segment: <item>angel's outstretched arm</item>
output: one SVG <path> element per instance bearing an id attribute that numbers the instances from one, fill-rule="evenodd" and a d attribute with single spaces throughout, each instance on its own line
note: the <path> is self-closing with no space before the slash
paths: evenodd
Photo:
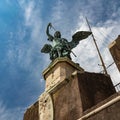
<path id="1" fill-rule="evenodd" d="M 50 22 L 47 26 L 46 33 L 48 37 L 48 39 L 49 41 L 53 41 L 54 37 L 49 33 L 49 28 L 53 27 L 52 26 L 52 24 Z"/>

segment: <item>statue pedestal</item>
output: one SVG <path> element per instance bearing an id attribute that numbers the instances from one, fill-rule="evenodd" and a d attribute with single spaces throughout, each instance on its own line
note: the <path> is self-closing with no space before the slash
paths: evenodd
<path id="1" fill-rule="evenodd" d="M 43 71 L 43 75 L 45 80 L 46 80 L 46 89 L 45 89 L 46 91 L 51 88 L 55 85 L 58 84 L 64 80 L 70 77 L 72 73 L 76 71 L 83 72 L 84 72 L 83 68 L 82 68 L 77 64 L 76 64 L 69 59 L 65 57 L 66 58 L 58 58 L 51 63 L 48 68 Z"/>

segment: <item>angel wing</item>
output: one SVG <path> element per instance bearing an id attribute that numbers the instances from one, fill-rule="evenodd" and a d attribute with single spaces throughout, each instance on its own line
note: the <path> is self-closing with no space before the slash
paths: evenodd
<path id="1" fill-rule="evenodd" d="M 72 37 L 72 41 L 76 42 L 87 38 L 88 36 L 92 34 L 92 32 L 88 31 L 79 31 L 75 33 Z"/>
<path id="2" fill-rule="evenodd" d="M 49 53 L 51 51 L 52 47 L 50 44 L 45 44 L 41 50 L 42 53 Z"/>
<path id="3" fill-rule="evenodd" d="M 69 45 L 71 49 L 75 47 L 79 44 L 79 40 L 80 41 L 87 38 L 88 36 L 92 34 L 92 32 L 88 31 L 79 31 L 75 33 L 72 37 L 72 41 L 68 43 L 70 44 Z"/>

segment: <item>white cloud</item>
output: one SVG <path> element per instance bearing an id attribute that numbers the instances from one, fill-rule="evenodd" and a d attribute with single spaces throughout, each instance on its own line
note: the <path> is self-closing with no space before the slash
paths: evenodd
<path id="1" fill-rule="evenodd" d="M 62 19 L 64 12 L 65 7 L 63 2 L 60 0 L 58 0 L 55 5 L 52 9 L 53 10 L 52 17 L 54 24 L 58 24 L 57 25 L 62 21 Z"/>
<path id="2" fill-rule="evenodd" d="M 40 15 L 41 15 L 40 6 L 43 3 L 41 2 L 36 2 L 33 0 L 28 1 L 26 0 L 20 0 L 18 2 L 21 8 L 20 10 L 23 12 L 23 17 L 18 25 L 17 29 L 14 33 L 10 33 L 10 42 L 8 46 L 8 49 L 6 53 L 6 58 L 8 58 L 4 60 L 9 64 L 8 69 L 8 71 L 12 72 L 12 75 L 14 75 L 18 74 L 19 70 L 25 73 L 26 73 L 26 78 L 22 78 L 22 76 L 20 72 L 19 74 L 21 79 L 24 80 L 25 83 L 23 87 L 27 87 L 25 88 L 28 89 L 32 90 L 33 89 L 40 91 L 36 88 L 43 88 L 41 83 L 45 81 L 40 81 L 42 75 L 41 74 L 42 64 L 41 64 L 43 60 L 42 56 L 40 56 L 40 46 L 41 46 L 43 42 L 42 39 L 45 40 L 40 36 L 43 36 L 39 33 L 41 33 L 41 27 L 42 21 Z M 31 97 L 32 100 L 32 98 L 34 99 L 36 97 Z M 34 84 L 32 83 L 35 81 L 36 81 Z M 22 89 L 20 90 L 24 91 L 24 89 Z M 16 74 L 14 72 L 15 70 Z M 28 90 L 28 91 L 26 90 L 28 92 L 30 91 Z M 24 22 L 23 20 L 24 18 Z M 16 80 L 15 82 L 17 82 Z"/>
<path id="3" fill-rule="evenodd" d="M 69 40 L 71 39 L 71 37 L 75 32 L 76 31 L 80 30 L 81 31 L 85 30 L 87 31 L 89 30 L 84 18 L 83 17 L 83 16 L 87 16 L 91 24 L 92 21 L 92 30 L 99 48 L 102 56 L 106 65 L 107 66 L 113 62 L 113 60 L 110 55 L 109 51 L 107 49 L 108 45 L 114 40 L 116 39 L 119 33 L 120 23 L 119 13 L 120 9 L 116 9 L 117 7 L 115 3 L 114 8 L 110 9 L 108 8 L 111 6 L 112 6 L 113 1 L 109 1 L 109 7 L 104 7 L 105 3 L 103 0 L 97 0 L 93 2 L 93 1 L 88 0 L 87 3 L 83 1 L 80 2 L 79 0 L 75 2 L 73 2 L 69 1 L 73 4 L 70 5 L 70 4 L 67 5 L 65 1 L 61 0 L 59 0 L 52 6 L 54 6 L 52 10 L 53 10 L 52 17 L 53 24 L 60 30 L 63 36 Z M 92 39 L 92 37 L 89 37 L 88 39 L 81 41 L 79 45 L 75 48 L 74 47 L 73 51 L 77 56 L 77 58 L 76 58 L 72 55 L 73 60 L 76 62 L 80 63 L 80 64 L 85 70 L 93 72 L 100 72 L 103 68 L 97 64 L 101 64 L 99 57 Z M 114 81 L 119 81 L 119 75 L 117 74 L 118 77 L 114 77 L 113 80 Z M 113 76 L 112 72 L 108 71 L 111 76 Z"/>
<path id="4" fill-rule="evenodd" d="M 1 120 L 5 120 L 6 115 L 4 114 L 5 112 L 5 107 L 4 107 L 2 102 L 0 102 L 0 118 Z"/>
<path id="5" fill-rule="evenodd" d="M 27 26 L 30 30 L 31 28 L 31 39 L 34 43 L 38 44 L 39 43 L 40 45 L 40 40 L 38 39 L 40 39 L 42 22 L 41 17 L 41 8 L 43 8 L 39 6 L 42 6 L 42 1 L 35 2 L 34 0 L 30 0 L 28 3 L 26 0 L 23 0 L 19 2 L 20 5 L 23 11 L 25 23 L 24 23 L 26 28 Z"/>
<path id="6" fill-rule="evenodd" d="M 21 11 L 23 11 L 23 15 L 24 21 L 21 20 L 21 22 L 23 23 L 19 24 L 19 29 L 14 34 L 14 35 L 10 33 L 10 41 L 9 48 L 7 53 L 7 57 L 10 62 L 13 63 L 15 63 L 14 62 L 19 64 L 19 66 L 23 67 L 25 69 L 32 69 L 33 65 L 32 63 L 34 54 L 36 54 L 38 52 L 39 52 L 39 46 L 41 45 L 43 41 L 42 40 L 43 38 L 39 36 L 43 36 L 39 33 L 41 33 L 41 27 L 42 21 L 40 15 L 41 15 L 40 6 L 42 6 L 42 1 L 35 2 L 34 0 L 26 1 L 28 0 L 20 0 L 18 2 L 21 8 Z M 15 34 L 18 38 L 17 37 L 17 42 L 20 44 L 15 45 L 15 41 L 11 39 L 14 39 Z M 29 29 L 29 32 L 26 31 L 26 29 Z M 29 35 L 29 37 L 28 38 L 25 36 Z M 38 50 L 37 52 L 34 50 L 37 50 L 38 48 Z"/>
<path id="7" fill-rule="evenodd" d="M 98 0 L 94 1 L 88 0 L 88 3 L 87 3 L 83 1 L 76 0 L 76 2 L 70 1 L 71 2 L 75 4 L 65 4 L 65 0 L 59 0 L 54 3 L 53 4 L 51 9 L 50 7 L 50 11 L 52 8 L 52 13 L 46 17 L 51 22 L 53 22 L 53 24 L 57 30 L 61 30 L 63 36 L 64 36 L 69 40 L 71 40 L 71 36 L 76 32 L 74 31 L 83 30 L 87 30 L 88 32 L 88 28 L 84 19 L 83 20 L 83 15 L 86 15 L 89 19 L 90 22 L 95 23 L 92 27 L 93 32 L 97 41 L 99 47 L 104 60 L 107 66 L 113 62 L 113 61 L 107 48 L 108 44 L 112 42 L 117 36 L 119 34 L 120 24 L 120 17 L 119 19 L 120 8 L 115 12 L 111 14 L 111 15 L 108 20 L 104 21 L 100 20 L 102 19 L 102 14 L 106 12 L 102 5 L 103 5 L 102 0 Z M 11 61 L 16 63 L 25 70 L 30 70 L 32 74 L 28 77 L 32 79 L 37 79 L 41 81 L 42 84 L 43 80 L 40 77 L 41 71 L 40 64 L 45 68 L 48 66 L 50 61 L 48 55 L 42 55 L 40 61 L 42 63 L 36 63 L 36 62 L 37 61 L 33 60 L 34 56 L 34 53 L 36 57 L 37 56 L 36 49 L 39 53 L 39 48 L 43 43 L 45 38 L 43 34 L 41 29 L 43 22 L 41 19 L 41 14 L 42 0 L 37 1 L 33 0 L 17 0 L 20 5 L 23 12 L 24 22 L 24 26 L 23 28 L 20 28 L 19 40 L 19 46 L 14 46 L 14 50 L 12 47 L 13 47 L 13 43 L 11 43 L 12 45 L 8 51 L 7 56 L 7 58 Z M 88 38 L 88 39 L 81 41 L 79 45 L 75 48 L 74 47 L 73 52 L 77 55 L 76 59 L 72 54 L 73 61 L 80 63 L 80 66 L 84 68 L 86 71 L 93 72 L 100 72 L 103 68 L 97 64 L 101 64 L 95 47 L 93 41 L 91 37 Z M 19 115 L 19 112 L 24 111 L 23 108 L 18 108 L 9 110 L 5 107 L 3 103 L 0 103 L 0 119 L 3 120 L 7 120 L 9 117 L 9 120 L 19 120 L 19 117 L 17 118 Z M 114 84 L 119 83 L 120 75 L 115 65 L 114 65 L 108 69 L 108 73 L 110 74 Z M 30 38 L 25 44 L 24 37 L 26 36 L 26 32 L 24 28 L 27 28 L 30 30 Z M 36 8 L 36 4 L 41 4 L 39 5 Z M 34 82 L 34 85 L 38 83 L 39 82 Z M 11 34 L 11 38 L 15 35 Z M 31 62 L 35 61 L 35 64 Z M 16 116 L 12 116 L 13 114 L 15 115 L 16 113 Z M 116 18 L 115 20 L 111 18 Z M 31 87 L 27 84 L 29 88 Z M 114 6 L 115 10 L 116 6 Z M 109 16 L 109 11 L 108 14 Z"/>
<path id="8" fill-rule="evenodd" d="M 8 109 L 2 101 L 0 101 L 0 120 L 22 120 L 23 118 L 24 112 L 26 108 L 20 108 Z"/>
<path id="9" fill-rule="evenodd" d="M 32 17 L 32 14 L 34 10 L 34 3 L 35 2 L 31 1 L 26 5 L 25 11 L 24 15 L 25 13 L 25 21 L 26 25 L 31 25 L 32 20 L 31 22 Z"/>
<path id="10" fill-rule="evenodd" d="M 107 20 L 106 22 L 102 23 L 101 22 L 99 26 L 92 26 L 92 30 L 94 35 L 99 48 L 104 61 L 107 67 L 109 65 L 113 62 L 113 60 L 108 49 L 108 45 L 114 40 L 116 39 L 119 34 L 120 34 L 118 29 L 120 28 L 120 21 Z M 102 70 L 102 67 L 97 65 L 102 63 L 100 62 L 97 51 L 93 42 L 92 37 L 89 37 L 89 38 L 83 41 L 81 41 L 79 45 L 74 49 L 73 50 L 78 57 L 79 58 L 74 58 L 73 56 L 73 60 L 76 62 L 79 62 L 83 68 L 88 71 L 99 72 Z M 110 74 L 114 84 L 116 84 L 118 81 L 119 83 L 120 75 L 116 67 L 114 65 L 110 67 L 112 68 L 108 68 L 108 74 Z M 82 30 L 86 30 L 86 26 L 84 23 L 83 25 L 78 23 L 78 26 L 77 31 Z M 81 19 L 81 16 L 80 17 Z"/>

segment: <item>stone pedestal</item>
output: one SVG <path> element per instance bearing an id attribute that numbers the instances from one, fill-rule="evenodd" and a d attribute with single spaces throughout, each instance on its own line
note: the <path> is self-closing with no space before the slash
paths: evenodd
<path id="1" fill-rule="evenodd" d="M 89 109 L 110 96 L 115 93 L 115 90 L 112 84 L 110 77 L 103 74 L 85 72 L 79 65 L 74 63 L 70 60 L 66 58 L 58 58 L 52 63 L 50 65 L 45 71 L 44 69 L 43 75 L 46 81 L 46 86 L 45 91 L 40 97 L 38 100 L 37 109 L 32 106 L 26 112 L 24 116 L 24 120 L 28 120 L 26 116 L 30 113 L 31 112 L 31 108 L 32 108 L 36 111 L 32 112 L 35 114 L 30 114 L 29 115 L 33 118 L 34 115 L 40 116 L 34 120 L 76 120 L 83 116 L 84 111 L 88 110 Z"/>
<path id="2" fill-rule="evenodd" d="M 45 80 L 46 80 L 46 86 L 45 90 L 47 90 L 51 88 L 55 85 L 58 84 L 67 78 L 71 76 L 73 72 L 77 71 L 82 72 L 84 72 L 83 68 L 82 68 L 77 64 L 71 61 L 70 59 L 66 58 L 57 58 L 54 62 L 50 64 L 48 68 L 43 71 L 43 75 Z"/>

